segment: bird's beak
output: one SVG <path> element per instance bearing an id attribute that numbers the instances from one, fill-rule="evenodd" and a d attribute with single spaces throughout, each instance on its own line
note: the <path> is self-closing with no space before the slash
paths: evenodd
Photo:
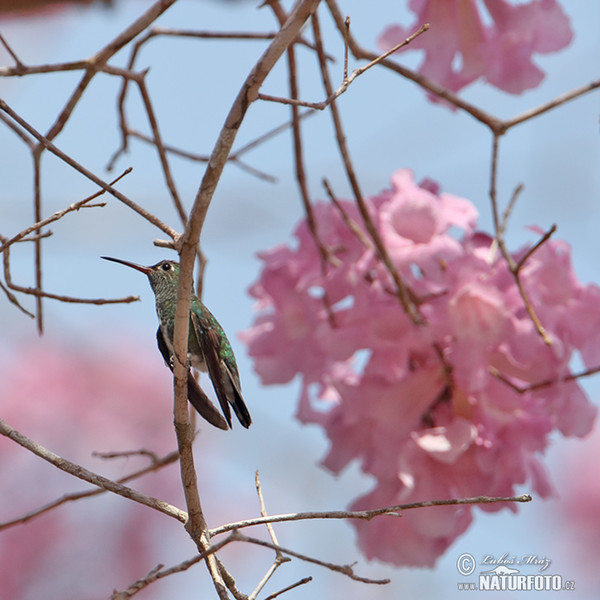
<path id="1" fill-rule="evenodd" d="M 115 258 L 104 256 L 100 258 L 110 261 L 125 265 L 141 272 L 148 275 L 152 272 L 152 268 L 140 265 L 127 261 Z"/>

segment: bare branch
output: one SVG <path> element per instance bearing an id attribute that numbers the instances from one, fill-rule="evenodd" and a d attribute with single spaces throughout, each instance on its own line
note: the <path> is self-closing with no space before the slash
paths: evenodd
<path id="1" fill-rule="evenodd" d="M 265 600 L 273 600 L 277 597 L 289 591 L 307 583 L 311 582 L 313 578 L 309 576 L 303 578 L 296 582 L 266 597 Z"/>
<path id="2" fill-rule="evenodd" d="M 232 153 L 227 160 L 239 168 L 259 178 L 272 183 L 278 181 L 275 177 L 243 162 L 238 156 L 242 152 L 238 151 L 237 153 Z M 165 144 L 164 149 L 167 153 L 171 153 L 175 155 L 192 161 L 205 163 L 210 160 L 210 156 L 194 153 L 189 151 Z M 146 135 L 134 129 L 128 129 L 127 134 L 149 144 L 155 145 L 153 139 Z M 114 155 L 109 166 L 110 167 L 114 159 Z"/>
<path id="3" fill-rule="evenodd" d="M 237 533 L 236 540 L 273 549 L 281 552 L 285 554 L 309 563 L 324 567 L 328 569 L 345 575 L 353 580 L 369 584 L 385 585 L 390 583 L 391 579 L 372 579 L 363 577 L 355 574 L 351 565 L 339 565 L 314 558 L 283 547 L 279 545 L 256 538 L 250 537 Z"/>
<path id="4" fill-rule="evenodd" d="M 228 544 L 235 540 L 237 534 L 233 533 L 220 542 L 208 548 L 203 552 L 192 558 L 182 562 L 170 568 L 164 569 L 164 565 L 160 564 L 155 567 L 143 578 L 131 584 L 127 589 L 120 592 L 115 590 L 109 600 L 127 600 L 141 591 L 151 584 L 165 577 L 185 571 L 202 560 L 204 560 L 211 556 Z"/>
<path id="5" fill-rule="evenodd" d="M 517 201 L 525 186 L 521 183 L 518 184 L 514 190 L 510 200 L 504 212 L 501 220 L 499 224 L 499 232 L 504 235 L 511 215 L 513 211 Z"/>
<path id="6" fill-rule="evenodd" d="M 438 506 L 484 504 L 506 502 L 530 502 L 532 499 L 530 495 L 524 494 L 520 496 L 506 497 L 494 497 L 482 496 L 470 498 L 424 501 L 398 505 L 373 510 L 357 511 L 328 511 L 304 512 L 275 515 L 244 520 L 224 525 L 210 530 L 211 537 L 226 532 L 252 526 L 271 523 L 319 519 L 353 519 L 370 520 L 381 515 L 398 516 L 403 511 L 419 508 Z"/>
<path id="7" fill-rule="evenodd" d="M 237 133 L 250 104 L 258 98 L 258 91 L 264 80 L 285 50 L 294 40 L 304 23 L 316 9 L 320 0 L 298 0 L 287 21 L 251 71 L 241 88 L 230 110 L 211 155 L 211 159 L 203 178 L 192 209 L 191 217 L 181 240 L 182 246 L 186 244 L 195 245 L 200 236 L 207 210 L 230 152 Z"/>
<path id="8" fill-rule="evenodd" d="M 25 314 L 34 319 L 35 315 L 23 307 L 19 302 L 15 295 L 0 281 L 0 288 L 3 290 L 9 301 Z"/>
<path id="9" fill-rule="evenodd" d="M 67 494 L 59 498 L 21 516 L 0 524 L 0 531 L 11 527 L 18 524 L 23 524 L 63 504 L 103 494 L 108 490 L 101 488 Z M 176 461 L 179 455 L 176 450 L 162 457 L 155 457 L 149 465 L 115 481 L 122 484 L 137 478 L 150 472 L 153 472 L 163 467 Z"/>
<path id="10" fill-rule="evenodd" d="M 275 559 L 267 572 L 263 577 L 256 587 L 248 597 L 248 600 L 255 600 L 266 584 L 278 568 L 282 564 L 291 560 L 289 557 L 284 556 L 282 552 L 278 548 L 275 550 L 276 554 Z M 255 484 L 257 493 L 259 500 L 261 516 L 266 517 L 267 513 L 260 482 L 259 473 L 257 470 L 255 473 Z M 277 546 L 278 542 L 274 529 L 271 523 L 266 523 L 266 526 L 273 544 Z"/>
<path id="11" fill-rule="evenodd" d="M 28 136 L 25 132 L 4 113 L 0 112 L 0 120 L 4 123 L 22 140 L 28 147 L 31 152 L 33 152 L 35 148 L 35 143 L 32 138 Z"/>
<path id="12" fill-rule="evenodd" d="M 502 219 L 500 219 L 499 214 L 497 195 L 497 178 L 499 147 L 499 136 L 495 134 L 493 140 L 490 173 L 490 183 L 489 194 L 491 203 L 496 243 L 512 274 L 528 314 L 536 329 L 546 345 L 551 345 L 552 341 L 542 324 L 527 295 L 520 277 L 520 269 L 533 252 L 549 239 L 556 229 L 556 225 L 552 227 L 531 250 L 517 264 L 514 260 L 506 246 L 504 235 L 508 217 L 523 186 L 517 186 Z"/>
<path id="13" fill-rule="evenodd" d="M 258 469 L 255 473 L 255 484 L 260 506 L 260 512 L 262 517 L 268 517 L 266 507 L 263 496 L 262 491 Z M 270 537 L 274 544 L 278 543 L 274 529 L 271 523 L 267 521 L 266 526 Z"/>
<path id="14" fill-rule="evenodd" d="M 334 193 L 327 179 L 323 177 L 322 184 L 330 200 L 340 214 L 343 221 L 348 228 L 366 248 L 373 249 L 373 244 L 365 235 L 358 224 L 352 219 L 348 215 Z"/>
<path id="15" fill-rule="evenodd" d="M 555 233 L 557 229 L 557 225 L 553 224 L 549 230 L 545 232 L 538 242 L 527 251 L 515 265 L 515 273 L 518 274 L 526 262 L 545 242 L 549 240 L 551 236 Z"/>
<path id="16" fill-rule="evenodd" d="M 265 94 L 259 94 L 258 99 L 296 106 L 303 106 L 317 110 L 322 110 L 329 106 L 333 101 L 344 93 L 355 79 L 396 51 L 409 44 L 419 36 L 429 30 L 429 24 L 425 24 L 420 29 L 404 40 L 386 52 L 377 56 L 366 65 L 357 68 L 348 76 L 347 69 L 348 65 L 347 58 L 347 43 L 345 45 L 345 50 L 344 73 L 342 83 L 336 91 L 331 92 L 325 100 L 318 102 L 312 102 L 302 101 L 294 97 L 286 98 L 273 96 Z M 345 21 L 347 33 L 349 33 L 349 17 Z M 344 40 L 347 42 L 347 35 Z M 319 52 L 318 45 L 316 50 Z"/>
<path id="17" fill-rule="evenodd" d="M 549 379 L 523 386 L 520 386 L 514 383 L 497 369 L 494 367 L 490 366 L 489 371 L 493 376 L 500 380 L 518 393 L 521 394 L 551 386 L 576 380 L 585 377 L 600 373 L 600 366 L 588 369 L 574 373 Z"/>
<path id="18" fill-rule="evenodd" d="M 77 211 L 81 208 L 86 206 L 93 200 L 104 194 L 107 190 L 103 189 L 82 200 L 72 204 L 65 208 L 44 219 L 33 224 L 5 242 L 0 247 L 0 252 L 2 252 L 9 246 L 21 240 L 31 233 L 44 227 L 53 222 L 57 221 L 70 212 Z M 132 167 L 128 168 L 116 178 L 107 185 L 111 186 L 115 184 L 121 179 L 132 171 Z M 105 206 L 103 205 L 93 205 L 96 206 Z"/>
<path id="19" fill-rule="evenodd" d="M 42 298 L 52 299 L 67 303 L 89 304 L 98 305 L 121 303 L 129 303 L 139 301 L 139 296 L 128 296 L 123 298 L 109 299 L 97 298 L 91 299 L 74 297 L 50 293 L 37 288 L 26 287 L 17 285 L 13 283 L 10 268 L 10 246 L 6 245 L 3 254 L 3 262 L 4 276 L 7 286 L 12 290 L 33 296 L 37 299 Z M 0 236 L 0 241 L 3 239 Z"/>
<path id="20" fill-rule="evenodd" d="M 58 468 L 76 477 L 101 488 L 154 509 L 178 520 L 185 523 L 188 515 L 183 511 L 172 505 L 120 484 L 61 457 L 42 446 L 11 427 L 2 419 L 0 419 L 0 434 L 7 437 L 26 449 Z"/>
<path id="21" fill-rule="evenodd" d="M 38 237 L 34 242 L 35 288 L 36 312 L 38 331 L 41 336 L 43 331 L 43 306 L 41 292 L 42 294 L 42 240 Z M 36 221 L 40 221 L 42 217 L 41 198 L 41 152 L 37 152 L 37 148 L 32 152 L 34 176 L 34 217 Z M 8 273 L 8 264 L 9 260 L 8 251 L 5 251 L 5 278 L 8 286 L 12 287 Z M 38 228 L 37 233 L 42 233 Z"/>
<path id="22" fill-rule="evenodd" d="M 178 237 L 177 232 L 123 194 L 101 179 L 58 148 L 51 141 L 36 130 L 9 107 L 4 100 L 0 99 L 0 109 L 7 113 L 10 117 L 35 138 L 48 150 L 110 194 L 128 206 L 162 231 L 174 239 Z"/>
<path id="23" fill-rule="evenodd" d="M 407 316 L 411 319 L 413 323 L 419 325 L 423 323 L 423 319 L 416 306 L 411 300 L 411 295 L 407 286 L 402 279 L 395 266 L 380 236 L 367 207 L 354 170 L 340 116 L 336 102 L 332 101 L 330 107 L 337 143 L 347 176 L 360 212 L 365 227 L 376 249 L 379 258 L 389 272 L 396 287 L 397 297 Z M 321 73 L 325 90 L 328 95 L 332 95 L 332 87 L 327 66 L 323 56 L 321 35 L 318 16 L 314 15 L 312 22 L 315 40 Z"/>
<path id="24" fill-rule="evenodd" d="M 157 151 L 167 187 L 169 189 L 174 205 L 183 225 L 186 223 L 187 216 L 176 188 L 175 184 L 162 140 L 149 93 L 144 79 L 146 72 L 135 81 L 138 85 L 153 135 L 153 142 Z"/>
<path id="25" fill-rule="evenodd" d="M 317 222 L 314 213 L 310 196 L 308 189 L 299 116 L 299 106 L 292 104 L 291 109 L 292 117 L 291 121 L 292 125 L 293 147 L 296 182 L 299 190 L 309 231 L 319 254 L 321 275 L 325 277 L 327 273 L 328 265 L 340 266 L 341 262 L 329 251 L 320 239 Z M 290 97 L 295 100 L 299 97 L 294 46 L 290 45 L 287 51 L 287 61 L 288 65 Z M 335 318 L 327 292 L 323 287 L 321 299 L 331 327 L 336 328 Z M 285 23 L 286 15 L 278 2 L 271 2 L 270 5 L 281 24 Z M 321 48 L 317 46 L 317 53 Z"/>
<path id="26" fill-rule="evenodd" d="M 600 78 L 563 94 L 535 108 L 530 109 L 519 115 L 505 121 L 503 125 L 506 131 L 515 126 L 538 116 L 578 98 L 583 95 L 600 88 Z"/>
<path id="27" fill-rule="evenodd" d="M 174 329 L 174 420 L 180 454 L 180 465 L 189 516 L 186 529 L 201 552 L 207 549 L 209 541 L 208 530 L 200 505 L 191 446 L 191 433 L 187 408 L 187 356 L 190 303 L 192 288 L 192 274 L 197 245 L 208 208 L 239 128 L 250 103 L 255 100 L 260 86 L 283 52 L 295 38 L 304 22 L 316 8 L 319 0 L 299 0 L 287 21 L 250 73 L 233 103 L 212 153 L 193 206 L 183 236 L 177 241 L 180 251 L 180 273 Z M 209 556 L 207 564 L 217 592 L 222 600 L 227 599 L 227 591 L 217 563 Z"/>
<path id="28" fill-rule="evenodd" d="M 0 42 L 4 47 L 15 62 L 17 68 L 21 68 L 25 66 L 23 64 L 11 47 L 7 42 L 4 37 L 0 34 Z"/>

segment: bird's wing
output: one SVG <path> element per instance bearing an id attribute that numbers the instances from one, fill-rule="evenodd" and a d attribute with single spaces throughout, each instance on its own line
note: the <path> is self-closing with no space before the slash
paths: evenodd
<path id="1" fill-rule="evenodd" d="M 219 333 L 211 327 L 203 328 L 198 317 L 192 313 L 192 321 L 198 342 L 203 353 L 205 363 L 214 388 L 225 417 L 231 428 L 231 412 L 229 406 L 231 405 L 239 421 L 245 428 L 249 427 L 252 421 L 248 410 L 242 397 L 237 374 L 232 373 L 231 369 L 219 354 L 221 339 Z"/>
<path id="2" fill-rule="evenodd" d="M 197 340 L 202 351 L 207 369 L 221 408 L 229 427 L 232 427 L 231 418 L 231 412 L 229 406 L 227 390 L 225 386 L 224 378 L 225 374 L 221 366 L 222 362 L 219 355 L 220 343 L 221 343 L 219 334 L 213 328 L 202 328 L 199 317 L 192 312 L 191 317 Z"/>
<path id="3" fill-rule="evenodd" d="M 163 335 L 161 327 L 159 325 L 156 335 L 158 347 L 161 354 L 164 360 L 166 365 L 172 370 L 171 355 L 170 351 L 166 342 Z"/>
<path id="4" fill-rule="evenodd" d="M 223 363 L 223 366 L 227 373 L 232 388 L 233 398 L 230 402 L 237 417 L 241 424 L 246 428 L 250 426 L 252 422 L 249 412 L 244 402 L 238 382 L 238 378 L 232 374 L 227 364 Z"/>
<path id="5" fill-rule="evenodd" d="M 188 371 L 187 388 L 188 400 L 202 417 L 211 424 L 226 431 L 229 427 L 226 421 L 200 387 L 189 370 Z M 173 370 L 171 359 L 171 354 L 163 335 L 160 325 L 156 333 L 158 347 L 165 362 L 170 369 Z"/>

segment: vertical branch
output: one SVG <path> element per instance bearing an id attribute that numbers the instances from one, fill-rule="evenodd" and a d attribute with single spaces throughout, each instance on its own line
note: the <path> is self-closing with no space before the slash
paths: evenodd
<path id="1" fill-rule="evenodd" d="M 499 214 L 497 198 L 497 175 L 498 167 L 499 145 L 499 134 L 493 132 L 493 139 L 490 172 L 490 182 L 489 193 L 492 210 L 492 216 L 497 243 L 503 254 L 505 253 L 503 234 L 503 230 L 500 219 Z M 508 262 L 510 267 L 512 263 L 512 259 L 509 254 Z"/>
<path id="2" fill-rule="evenodd" d="M 536 330 L 547 346 L 553 344 L 535 311 L 524 288 L 520 275 L 521 268 L 524 263 L 524 259 L 516 263 L 506 246 L 504 236 L 506 221 L 520 191 L 520 186 L 515 190 L 505 213 L 505 218 L 500 219 L 498 207 L 497 179 L 499 148 L 499 139 L 501 134 L 494 132 L 493 139 L 490 173 L 490 184 L 489 193 L 492 211 L 496 242 L 499 250 L 507 264 L 509 270 L 513 276 L 526 310 Z M 549 238 L 555 230 L 554 226 L 532 250 L 527 257 Z"/>
<path id="3" fill-rule="evenodd" d="M 176 376 L 174 380 L 175 391 L 174 422 L 178 445 L 180 470 L 187 508 L 188 516 L 185 527 L 188 533 L 195 543 L 200 553 L 205 552 L 210 548 L 210 537 L 208 533 L 208 527 L 203 514 L 198 491 L 197 477 L 194 465 L 193 450 L 192 444 L 194 435 L 189 419 L 187 403 L 187 385 L 183 391 Z M 219 569 L 219 565 L 215 555 L 212 553 L 207 556 L 205 560 L 219 598 L 223 600 L 228 600 L 227 590 Z M 175 366 L 181 366 L 178 360 L 175 360 Z M 184 370 L 187 376 L 187 365 Z"/>
<path id="4" fill-rule="evenodd" d="M 424 321 L 410 297 L 410 293 L 406 285 L 401 278 L 389 255 L 372 219 L 364 200 L 351 160 L 335 98 L 329 105 L 333 121 L 338 146 L 350 185 L 354 195 L 366 229 L 370 236 L 377 251 L 378 256 L 389 272 L 395 284 L 397 297 L 408 317 L 416 324 L 420 324 Z M 315 42 L 323 83 L 327 97 L 333 96 L 334 91 L 330 78 L 324 52 L 318 16 L 315 14 L 312 20 Z"/>
<path id="5" fill-rule="evenodd" d="M 179 196 L 171 171 L 154 111 L 151 100 L 145 81 L 146 70 L 136 81 L 139 87 L 140 91 L 152 132 L 154 144 L 157 150 L 165 179 L 166 184 L 171 194 L 173 202 L 183 225 L 185 225 L 187 217 Z"/>
<path id="6" fill-rule="evenodd" d="M 320 0 L 299 0 L 285 23 L 249 74 L 235 99 L 214 147 L 183 234 L 176 242 L 180 255 L 180 273 L 174 329 L 174 418 L 179 449 L 181 454 L 180 465 L 189 517 L 186 527 L 201 552 L 208 548 L 209 540 L 208 528 L 201 509 L 192 452 L 192 438 L 187 407 L 187 352 L 189 325 L 190 302 L 192 290 L 192 275 L 197 246 L 207 211 L 238 131 L 250 104 L 257 98 L 258 90 L 266 77 L 283 53 L 295 38 L 305 21 L 316 8 Z M 227 598 L 227 591 L 216 559 L 212 554 L 206 560 L 216 590 L 222 600 Z"/>
<path id="7" fill-rule="evenodd" d="M 280 550 L 277 538 L 273 527 L 271 523 L 265 523 L 270 537 L 275 549 L 276 557 L 269 569 L 253 591 L 248 597 L 248 600 L 256 600 L 257 596 L 263 589 L 275 572 L 282 564 L 291 560 L 290 558 L 285 556 Z M 255 485 L 259 501 L 261 516 L 267 519 L 268 515 L 263 495 L 258 470 L 255 473 Z"/>
<path id="8" fill-rule="evenodd" d="M 287 20 L 247 77 L 232 105 L 212 152 L 211 157 L 197 193 L 188 223 L 179 245 L 182 249 L 186 245 L 194 245 L 199 239 L 209 205 L 238 131 L 250 104 L 257 99 L 259 89 L 266 77 L 284 52 L 293 41 L 308 18 L 316 9 L 320 0 L 298 0 Z"/>
<path id="9" fill-rule="evenodd" d="M 293 102 L 290 106 L 292 118 L 291 118 L 296 179 L 304 208 L 308 227 L 319 254 L 321 275 L 325 279 L 327 272 L 327 263 L 335 261 L 320 239 L 308 189 L 300 124 L 299 106 Z M 287 50 L 287 56 L 289 79 L 290 99 L 298 100 L 299 94 L 294 43 Z M 323 285 L 323 294 L 322 299 L 329 323 L 332 328 L 336 326 L 334 314 L 329 300 L 327 291 Z M 281 25 L 285 22 L 286 16 L 278 0 L 269 3 Z"/>
<path id="10" fill-rule="evenodd" d="M 35 285 L 35 289 L 40 293 L 36 295 L 36 318 L 38 331 L 39 335 L 43 333 L 43 314 L 42 281 L 42 239 L 41 237 L 42 229 L 40 228 L 35 231 L 37 235 L 34 242 Z M 42 146 L 39 146 L 32 152 L 34 176 L 34 217 L 36 223 L 42 220 L 41 197 L 41 150 Z"/>

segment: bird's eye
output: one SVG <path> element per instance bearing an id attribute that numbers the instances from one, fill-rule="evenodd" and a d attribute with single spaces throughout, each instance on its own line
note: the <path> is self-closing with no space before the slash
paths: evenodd
<path id="1" fill-rule="evenodd" d="M 168 263 L 164 263 L 161 267 L 163 271 L 170 271 L 171 269 L 171 265 Z"/>

